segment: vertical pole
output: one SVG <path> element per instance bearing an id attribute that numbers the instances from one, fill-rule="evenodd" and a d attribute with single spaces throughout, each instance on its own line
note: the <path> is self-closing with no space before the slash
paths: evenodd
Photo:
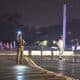
<path id="1" fill-rule="evenodd" d="M 16 44 L 14 40 L 13 43 L 13 48 L 16 48 Z"/>
<path id="2" fill-rule="evenodd" d="M 65 50 L 66 46 L 66 4 L 64 4 L 63 9 L 63 47 Z"/>

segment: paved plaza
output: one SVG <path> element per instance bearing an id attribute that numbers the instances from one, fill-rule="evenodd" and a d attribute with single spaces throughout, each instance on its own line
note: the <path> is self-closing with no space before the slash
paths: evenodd
<path id="1" fill-rule="evenodd" d="M 8 55 L 11 54 L 10 52 L 7 56 L 7 54 L 1 55 L 0 56 L 0 80 L 70 80 L 64 77 L 64 76 L 72 78 L 72 80 L 80 80 L 80 56 L 63 56 L 63 59 L 61 60 L 58 59 L 58 56 L 33 56 L 27 57 L 25 54 L 24 59 L 24 63 L 21 65 L 17 65 L 16 62 L 16 55 Z M 37 65 L 41 67 L 42 68 L 55 73 L 58 74 L 62 74 L 62 76 L 56 76 L 53 74 L 49 74 L 44 70 L 38 69 L 40 68 L 33 67 L 33 65 L 31 67 L 26 60 L 28 58 L 34 62 L 32 63 Z"/>
<path id="2" fill-rule="evenodd" d="M 54 75 L 50 75 L 45 72 L 41 70 L 27 65 L 26 61 L 24 61 L 23 65 L 17 65 L 15 60 L 15 56 L 11 55 L 0 55 L 0 80 L 66 80 L 62 77 L 57 77 Z"/>
<path id="3" fill-rule="evenodd" d="M 55 71 L 54 72 L 63 74 L 65 77 L 65 75 L 76 79 L 80 80 L 80 56 L 78 57 L 79 56 L 71 57 L 63 57 L 63 59 L 61 60 L 57 58 L 59 57 L 51 57 L 47 56 L 49 57 L 37 57 L 39 58 L 35 57 L 33 57 L 31 58 L 35 61 L 33 62 L 37 62 L 35 63 L 46 69 L 51 71 Z"/>

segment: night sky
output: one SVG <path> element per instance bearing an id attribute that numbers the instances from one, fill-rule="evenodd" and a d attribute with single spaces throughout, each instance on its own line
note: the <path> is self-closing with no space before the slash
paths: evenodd
<path id="1" fill-rule="evenodd" d="M 11 15 L 18 14 L 21 16 L 20 21 L 19 19 L 19 24 L 22 24 L 26 26 L 26 25 L 30 25 L 33 26 L 31 25 L 38 26 L 44 26 L 53 25 L 62 24 L 62 16 L 63 4 L 66 3 L 67 3 L 67 21 L 71 21 L 73 19 L 80 19 L 80 0 L 0 0 L 0 14 L 6 14 L 6 13 Z"/>
<path id="2" fill-rule="evenodd" d="M 2 34 L 3 30 L 2 32 L 3 29 L 2 28 L 4 25 L 4 29 L 6 29 L 5 26 L 7 26 L 8 32 L 5 30 L 6 33 L 7 32 L 9 34 L 11 33 L 8 28 L 10 28 L 10 26 L 24 25 L 22 26 L 27 27 L 27 26 L 32 27 L 47 27 L 51 25 L 52 26 L 54 26 L 62 24 L 63 4 L 66 3 L 67 5 L 67 22 L 70 22 L 75 19 L 80 19 L 80 0 L 0 0 L 0 29 L 2 29 L 2 30 L 0 31 L 2 35 L 3 33 Z"/>

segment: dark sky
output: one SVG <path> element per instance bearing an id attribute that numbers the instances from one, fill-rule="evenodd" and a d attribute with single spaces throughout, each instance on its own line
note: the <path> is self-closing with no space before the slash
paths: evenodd
<path id="1" fill-rule="evenodd" d="M 30 26 L 39 26 L 37 27 L 42 26 L 55 25 L 62 24 L 62 15 L 63 11 L 62 13 L 63 8 L 63 4 L 66 3 L 67 5 L 67 21 L 69 22 L 73 19 L 80 19 L 80 0 L 0 0 L 0 15 L 7 14 L 13 15 L 17 13 L 18 14 L 20 15 L 20 20 L 19 18 L 18 24 L 21 24 L 25 26 L 29 25 Z"/>
<path id="2" fill-rule="evenodd" d="M 71 32 L 79 34 L 78 37 L 80 34 L 79 32 L 80 28 L 79 30 L 80 20 L 80 0 L 0 0 L 0 40 L 2 40 L 7 41 L 16 39 L 16 35 L 17 31 L 21 28 L 21 29 L 23 33 L 25 38 L 29 41 L 34 39 L 35 38 L 39 38 L 35 36 L 39 29 L 36 29 L 36 32 L 33 28 L 34 28 L 34 26 L 38 28 L 38 27 L 46 27 L 47 28 L 47 32 L 45 28 L 43 32 L 44 32 L 46 33 L 42 34 L 44 39 L 45 34 L 46 35 L 52 36 L 50 37 L 53 38 L 56 34 L 60 33 L 62 29 L 63 9 L 63 4 L 66 3 L 67 7 L 67 22 L 69 22 L 69 24 L 67 26 L 67 31 L 73 31 Z M 51 25 L 51 29 L 50 27 Z M 29 28 L 30 26 L 31 28 Z M 51 31 L 52 29 L 52 33 Z"/>

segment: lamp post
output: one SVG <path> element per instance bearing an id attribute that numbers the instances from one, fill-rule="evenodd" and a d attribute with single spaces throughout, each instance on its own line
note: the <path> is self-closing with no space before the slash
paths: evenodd
<path id="1" fill-rule="evenodd" d="M 64 4 L 63 9 L 63 47 L 65 50 L 66 46 L 66 4 Z"/>

